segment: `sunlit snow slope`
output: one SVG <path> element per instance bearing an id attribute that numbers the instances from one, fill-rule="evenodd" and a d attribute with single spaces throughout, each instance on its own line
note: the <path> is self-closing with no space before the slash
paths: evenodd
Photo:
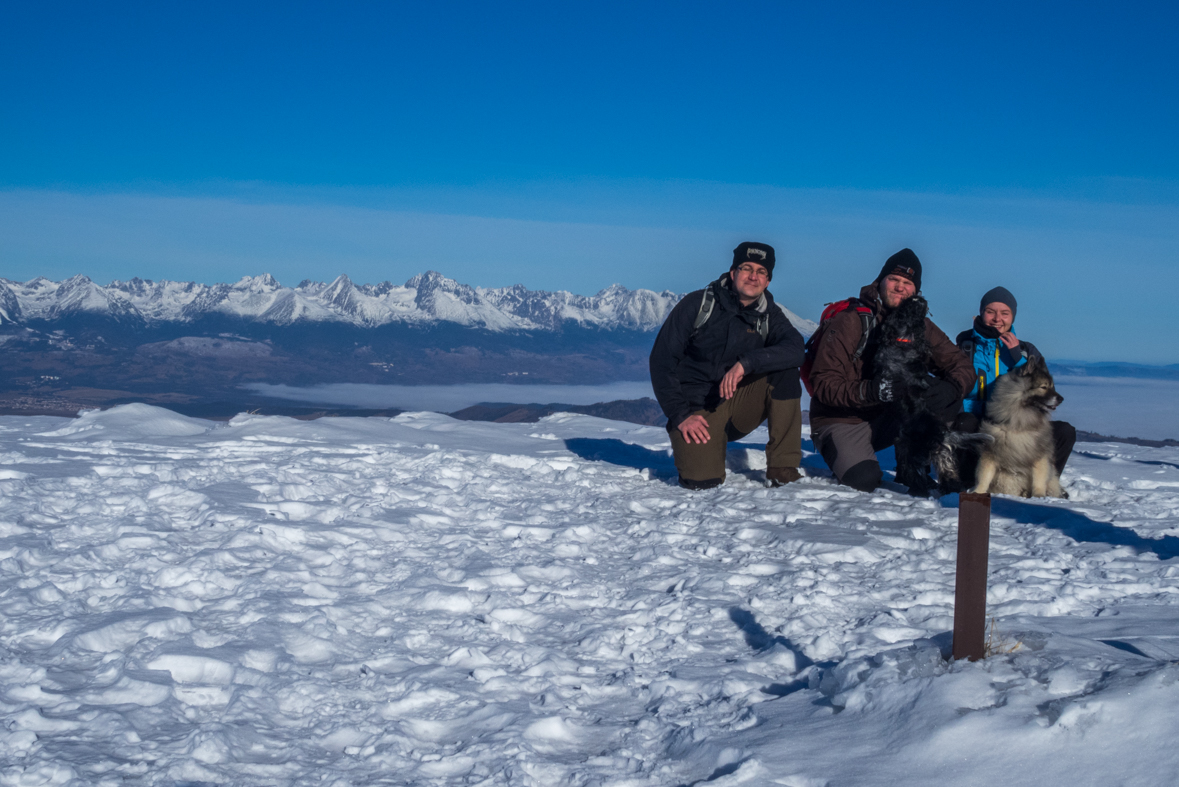
<path id="1" fill-rule="evenodd" d="M 664 430 L 564 414 L 530 425 L 459 422 L 442 415 L 408 414 L 392 420 L 335 418 L 309 422 L 246 415 L 220 425 L 131 404 L 76 419 L 0 417 L 0 784 L 447 785 L 793 785 L 1159 785 L 1176 783 L 1179 691 L 1179 451 L 1083 443 L 1064 477 L 1071 501 L 994 500 L 990 601 L 996 656 L 975 664 L 943 661 L 951 621 L 957 499 L 915 500 L 889 489 L 870 496 L 835 486 L 814 454 L 805 459 L 812 477 L 780 490 L 761 485 L 759 433 L 730 448 L 730 481 L 719 490 L 691 494 L 674 485 Z"/>

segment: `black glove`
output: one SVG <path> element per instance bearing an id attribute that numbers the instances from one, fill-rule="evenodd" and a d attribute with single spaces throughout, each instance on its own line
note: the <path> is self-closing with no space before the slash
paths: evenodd
<path id="1" fill-rule="evenodd" d="M 908 395 L 910 386 L 903 377 L 888 377 L 882 374 L 876 377 L 872 382 L 871 390 L 878 402 L 883 403 L 894 403 L 902 400 Z"/>

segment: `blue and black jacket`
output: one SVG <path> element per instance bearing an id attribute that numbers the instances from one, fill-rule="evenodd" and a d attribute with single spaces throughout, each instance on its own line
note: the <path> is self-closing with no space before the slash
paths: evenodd
<path id="1" fill-rule="evenodd" d="M 963 403 L 963 409 L 980 417 L 985 414 L 985 404 L 991 388 L 998 377 L 1025 364 L 1030 357 L 1043 357 L 1037 348 L 1029 342 L 1023 341 L 1014 349 L 1009 349 L 1000 340 L 998 331 L 983 324 L 980 317 L 976 317 L 972 329 L 959 334 L 955 342 L 970 360 L 975 372 L 975 384 Z"/>

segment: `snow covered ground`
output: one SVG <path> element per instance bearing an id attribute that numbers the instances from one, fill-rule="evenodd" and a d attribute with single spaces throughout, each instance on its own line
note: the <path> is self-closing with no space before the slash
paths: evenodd
<path id="1" fill-rule="evenodd" d="M 663 430 L 567 414 L 526 425 L 461 422 L 436 414 L 307 422 L 249 415 L 218 425 L 133 404 L 75 419 L 0 417 L 0 785 L 693 785 L 1168 785 L 1179 782 L 1179 560 L 1179 451 L 1082 443 L 1064 477 L 1071 501 L 994 499 L 989 603 L 995 655 L 977 663 L 946 663 L 952 617 L 956 499 L 914 500 L 892 489 L 869 496 L 834 486 L 816 455 L 805 458 L 811 477 L 783 489 L 762 486 L 759 433 L 730 448 L 731 479 L 721 489 L 693 494 L 675 487 Z"/>

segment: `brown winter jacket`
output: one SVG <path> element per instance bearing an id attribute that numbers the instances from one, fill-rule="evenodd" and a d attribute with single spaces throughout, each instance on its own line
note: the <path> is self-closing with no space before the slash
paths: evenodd
<path id="1" fill-rule="evenodd" d="M 834 316 L 828 324 L 819 342 L 810 376 L 813 393 L 810 405 L 810 421 L 813 427 L 831 423 L 856 423 L 872 420 L 883 411 L 882 405 L 874 402 L 869 391 L 875 373 L 873 361 L 878 344 L 879 325 L 882 320 L 882 306 L 876 284 L 863 287 L 859 299 L 875 310 L 877 327 L 873 331 L 862 355 L 858 360 L 853 357 L 862 335 L 861 319 L 854 310 L 848 309 Z M 974 370 L 964 353 L 927 317 L 924 324 L 932 356 L 931 373 L 958 385 L 964 396 L 974 384 Z"/>

